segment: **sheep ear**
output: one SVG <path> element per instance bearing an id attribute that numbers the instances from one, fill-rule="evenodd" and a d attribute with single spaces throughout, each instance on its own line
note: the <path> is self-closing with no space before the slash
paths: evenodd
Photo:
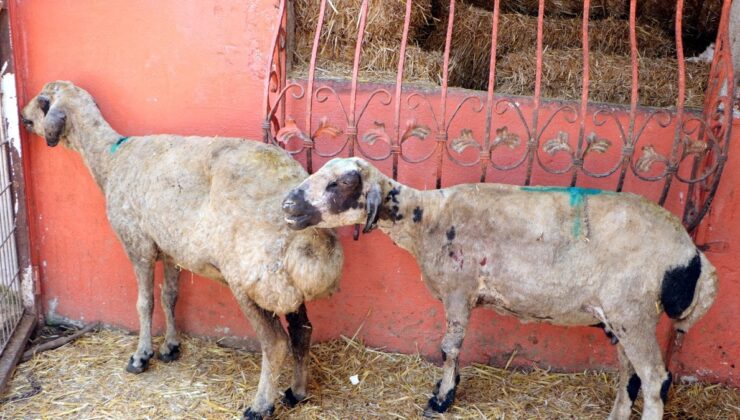
<path id="1" fill-rule="evenodd" d="M 44 116 L 46 116 L 50 108 L 50 103 L 51 105 L 50 98 L 47 96 L 42 94 L 37 97 L 37 101 L 38 105 L 42 112 Z"/>
<path id="2" fill-rule="evenodd" d="M 377 222 L 379 215 L 379 210 L 381 203 L 381 190 L 379 184 L 373 184 L 368 191 L 366 198 L 366 207 L 367 217 L 363 231 L 363 233 L 368 233 L 377 227 Z"/>
<path id="3" fill-rule="evenodd" d="M 66 121 L 66 114 L 60 108 L 52 108 L 47 113 L 43 121 L 44 135 L 48 146 L 55 146 L 59 141 L 59 139 L 64 129 Z"/>

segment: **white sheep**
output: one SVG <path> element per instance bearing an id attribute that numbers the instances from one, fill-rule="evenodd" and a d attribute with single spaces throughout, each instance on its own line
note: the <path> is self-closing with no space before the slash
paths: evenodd
<path id="1" fill-rule="evenodd" d="M 153 354 L 150 329 L 153 306 L 153 269 L 157 259 L 164 261 L 165 280 L 161 295 L 166 322 L 165 339 L 159 350 L 159 358 L 167 362 L 179 358 L 180 344 L 174 325 L 174 313 L 180 267 L 228 285 L 256 332 L 262 348 L 262 368 L 257 394 L 244 417 L 255 419 L 271 414 L 277 397 L 276 382 L 283 360 L 290 348 L 296 365 L 292 386 L 285 392 L 285 400 L 292 405 L 306 398 L 307 367 L 311 328 L 303 301 L 327 296 L 336 289 L 343 264 L 343 253 L 333 231 L 322 229 L 294 232 L 283 223 L 280 207 L 285 192 L 308 176 L 302 167 L 280 148 L 236 138 L 192 137 L 165 135 L 125 137 L 116 132 L 104 119 L 90 94 L 67 81 L 50 82 L 22 111 L 23 124 L 31 131 L 45 138 L 49 147 L 60 143 L 79 153 L 105 195 L 108 218 L 134 267 L 138 283 L 137 307 L 140 319 L 139 345 L 125 369 L 133 373 L 144 372 Z M 280 322 L 279 314 L 287 314 L 289 338 Z"/>
<path id="2" fill-rule="evenodd" d="M 311 226 L 328 228 L 363 223 L 367 232 L 377 226 L 416 258 L 429 290 L 444 303 L 448 328 L 442 342 L 443 375 L 427 405 L 427 414 L 445 411 L 454 400 L 458 377 L 458 357 L 472 308 L 484 306 L 526 321 L 540 321 L 560 325 L 601 325 L 617 345 L 619 360 L 619 388 L 610 419 L 627 419 L 640 386 L 644 396 L 643 419 L 660 419 L 672 376 L 665 368 L 654 331 L 662 311 L 675 320 L 675 328 L 683 334 L 708 310 L 716 294 L 717 279 L 714 267 L 696 247 L 676 216 L 638 195 L 579 188 L 525 187 L 494 184 L 467 184 L 439 190 L 420 191 L 393 181 L 361 158 L 334 159 L 290 192 L 283 204 L 287 223 L 296 230 Z"/>

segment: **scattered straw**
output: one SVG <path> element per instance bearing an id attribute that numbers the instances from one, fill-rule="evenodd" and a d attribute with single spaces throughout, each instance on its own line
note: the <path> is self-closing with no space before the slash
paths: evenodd
<path id="1" fill-rule="evenodd" d="M 260 355 L 220 347 L 210 340 L 186 338 L 183 343 L 183 357 L 169 365 L 153 359 L 148 372 L 133 376 L 124 371 L 124 366 L 136 346 L 136 337 L 113 331 L 100 331 L 58 349 L 41 354 L 18 368 L 3 398 L 28 395 L 25 399 L 6 402 L 0 406 L 0 418 L 238 418 L 254 395 L 260 371 Z M 384 352 L 369 348 L 356 341 L 345 339 L 312 346 L 309 390 L 310 400 L 293 409 L 277 405 L 276 418 L 419 418 L 433 385 L 440 375 L 440 369 L 416 355 L 404 355 Z M 610 410 L 615 391 L 615 378 L 612 374 L 593 372 L 574 374 L 558 374 L 539 369 L 526 373 L 473 364 L 462 369 L 457 399 L 447 418 L 605 418 Z M 669 419 L 722 419 L 737 418 L 740 405 L 740 392 L 722 385 L 676 385 L 671 391 L 665 417 Z M 290 376 L 289 363 L 281 377 L 281 387 L 287 387 Z M 41 392 L 31 396 L 32 384 L 41 387 Z M 359 385 L 352 385 L 349 377 L 358 375 Z M 639 400 L 634 409 L 642 408 Z"/>
<path id="2" fill-rule="evenodd" d="M 629 103 L 631 84 L 631 65 L 629 57 L 592 53 L 590 57 L 591 82 L 589 92 L 589 99 L 594 102 Z M 582 79 L 582 51 L 577 50 L 553 50 L 545 51 L 543 61 L 542 92 L 543 97 L 566 99 L 580 99 Z M 677 79 L 677 63 L 675 59 L 665 58 L 640 58 L 639 63 L 639 103 L 644 106 L 669 107 L 675 105 L 678 94 Z M 534 89 L 536 57 L 528 53 L 511 53 L 500 60 L 497 66 L 496 83 L 496 92 L 501 94 L 520 95 L 531 95 Z M 686 63 L 686 99 L 685 103 L 687 107 L 702 107 L 704 94 L 709 75 L 709 66 L 705 63 Z M 483 88 L 485 82 L 481 83 L 474 88 Z"/>

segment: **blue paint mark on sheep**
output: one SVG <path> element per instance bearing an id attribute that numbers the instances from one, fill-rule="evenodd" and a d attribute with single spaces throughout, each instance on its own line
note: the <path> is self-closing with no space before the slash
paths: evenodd
<path id="1" fill-rule="evenodd" d="M 589 196 L 605 194 L 615 194 L 614 192 L 591 188 L 575 187 L 540 186 L 523 186 L 520 190 L 531 192 L 562 193 L 568 193 L 570 200 L 570 206 L 575 209 L 572 232 L 573 236 L 577 238 L 581 236 L 582 226 L 582 218 L 585 205 L 585 198 Z"/>
<path id="2" fill-rule="evenodd" d="M 121 137 L 111 146 L 110 151 L 111 154 L 115 153 L 120 147 L 123 144 L 131 138 L 129 137 Z"/>

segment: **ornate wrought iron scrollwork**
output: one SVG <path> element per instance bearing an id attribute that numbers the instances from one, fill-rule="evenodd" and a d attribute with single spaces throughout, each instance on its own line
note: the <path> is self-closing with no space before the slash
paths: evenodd
<path id="1" fill-rule="evenodd" d="M 551 174 L 573 173 L 572 184 L 576 185 L 578 173 L 590 178 L 605 178 L 615 174 L 616 188 L 620 192 L 627 176 L 649 183 L 663 182 L 665 195 L 672 179 L 689 186 L 684 220 L 688 228 L 693 228 L 707 211 L 727 159 L 732 121 L 732 65 L 726 26 L 720 29 L 702 116 L 688 110 L 640 108 L 637 101 L 638 83 L 634 82 L 630 108 L 589 104 L 587 86 L 579 108 L 579 102 L 544 101 L 540 98 L 497 97 L 492 87 L 488 92 L 457 91 L 448 95 L 447 85 L 434 91 L 408 90 L 403 81 L 403 71 L 396 75 L 396 86 L 362 85 L 358 78 L 361 50 L 356 50 L 352 78 L 345 86 L 335 82 L 320 83 L 312 70 L 306 83 L 285 81 L 286 0 L 280 0 L 281 17 L 276 31 L 265 83 L 265 117 L 262 122 L 264 139 L 278 144 L 293 154 L 306 152 L 309 168 L 312 153 L 322 157 L 333 157 L 350 151 L 373 161 L 392 159 L 393 177 L 397 175 L 399 158 L 410 165 L 434 160 L 438 186 L 447 163 L 459 167 L 480 166 L 483 180 L 487 170 L 513 171 L 523 167 L 527 172 L 525 183 L 530 182 L 533 169 Z M 286 104 L 290 107 L 306 106 L 306 117 L 303 128 L 285 114 Z M 332 111 L 318 121 L 311 107 L 317 104 L 326 104 Z M 322 38 L 315 35 L 310 69 L 315 69 L 316 53 Z M 357 48 L 361 48 L 364 28 L 358 28 Z M 673 140 L 670 145 L 664 141 L 655 141 L 656 135 Z M 727 10 L 723 10 L 723 26 L 727 23 Z M 485 118 L 485 130 L 477 132 L 482 124 Z M 449 64 L 444 64 L 444 74 L 449 71 Z M 489 69 L 493 82 L 495 69 Z M 323 27 L 317 21 L 317 33 Z M 432 146 L 427 140 L 434 134 Z"/>

